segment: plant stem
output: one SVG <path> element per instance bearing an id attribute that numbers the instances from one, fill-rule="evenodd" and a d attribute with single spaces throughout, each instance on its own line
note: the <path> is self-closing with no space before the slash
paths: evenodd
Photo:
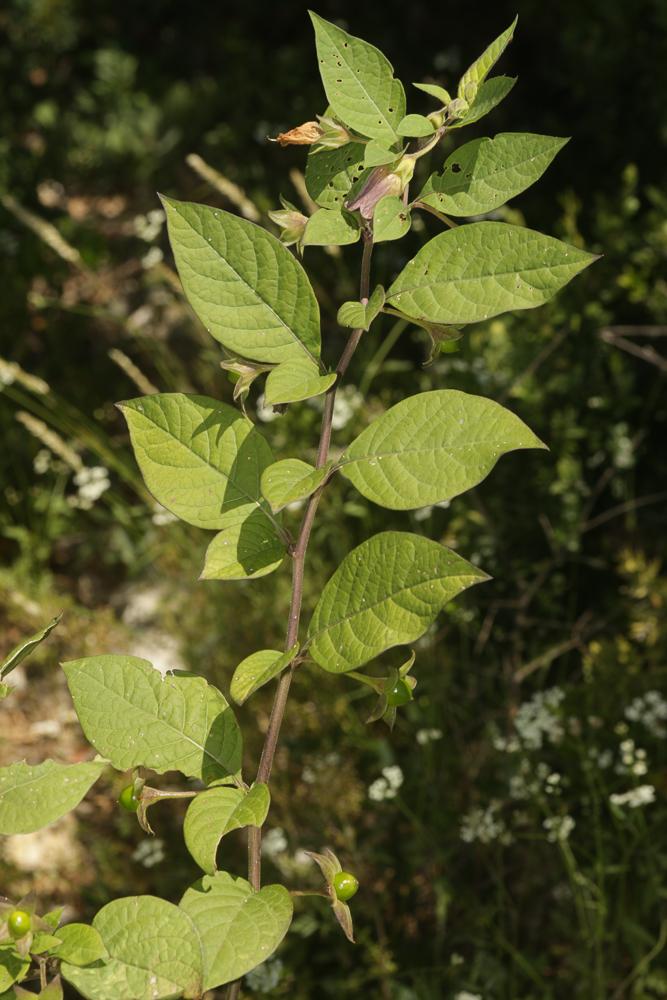
<path id="1" fill-rule="evenodd" d="M 309 499 L 293 553 L 293 570 L 292 591 L 285 648 L 290 649 L 297 640 L 301 613 L 305 564 L 305 558 L 314 520 L 325 483 Z M 270 776 L 294 669 L 292 666 L 282 674 L 278 683 L 256 779 L 257 782 L 268 782 Z M 353 356 L 364 331 L 356 328 L 351 332 L 336 368 L 337 380 L 326 394 L 322 419 L 316 467 L 323 467 L 328 459 L 336 392 Z M 254 889 L 258 890 L 261 880 L 261 829 L 249 828 L 249 880 Z M 371 234 L 365 230 L 363 237 L 363 250 L 360 285 L 360 300 L 367 300 L 370 287 L 370 268 L 373 244 Z"/>
<path id="2" fill-rule="evenodd" d="M 292 556 L 293 560 L 292 588 L 285 648 L 289 650 L 294 644 L 298 636 L 302 603 L 306 553 L 319 501 L 328 479 L 309 498 Z M 293 674 L 295 668 L 293 663 L 279 678 L 255 782 L 268 782 L 270 777 Z M 324 405 L 316 465 L 321 469 L 328 460 L 336 392 L 345 374 L 364 331 L 356 328 L 351 333 L 341 355 L 336 368 L 337 380 L 327 392 Z M 248 827 L 248 880 L 255 891 L 259 890 L 261 883 L 261 827 Z M 370 270 L 373 246 L 372 233 L 364 229 L 360 285 L 360 300 L 366 305 L 370 289 Z M 227 990 L 226 1000 L 239 1000 L 241 984 L 240 980 L 230 984 Z"/>

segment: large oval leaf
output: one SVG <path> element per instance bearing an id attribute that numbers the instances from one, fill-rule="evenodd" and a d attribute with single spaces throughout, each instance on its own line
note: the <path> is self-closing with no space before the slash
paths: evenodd
<path id="1" fill-rule="evenodd" d="M 208 874 L 216 872 L 216 856 L 218 845 L 224 836 L 234 830 L 249 826 L 261 827 L 266 819 L 270 804 L 268 785 L 260 783 L 247 790 L 227 787 L 213 787 L 197 795 L 190 804 L 185 817 L 183 831 L 186 847 L 199 867 Z"/>
<path id="2" fill-rule="evenodd" d="M 388 531 L 376 535 L 361 544 L 346 557 L 325 586 L 314 612 L 308 631 L 310 653 L 320 666 L 333 673 L 342 673 L 360 666 L 390 647 L 415 641 L 428 629 L 446 603 L 465 589 L 489 577 L 452 551 L 431 540 L 411 533 Z"/>
<path id="3" fill-rule="evenodd" d="M 269 885 L 255 893 L 246 880 L 222 872 L 211 876 L 205 876 L 186 891 L 179 905 L 193 921 L 202 942 L 204 958 L 204 989 L 209 990 L 241 977 L 270 956 L 282 940 L 290 925 L 293 907 L 289 892 L 282 885 Z"/>
<path id="4" fill-rule="evenodd" d="M 388 291 L 387 301 L 409 317 L 439 323 L 457 325 L 480 321 L 507 311 L 531 308 L 543 304 L 578 273 L 598 258 L 594 255 L 529 229 L 497 222 L 478 222 L 448 230 L 428 242 L 405 267 Z"/>
<path id="5" fill-rule="evenodd" d="M 35 766 L 19 762 L 0 769 L 0 834 L 5 835 L 30 833 L 50 824 L 77 806 L 108 764 L 107 760 L 99 760 L 67 765 L 48 760 Z"/>
<path id="6" fill-rule="evenodd" d="M 249 420 L 232 407 L 205 396 L 168 393 L 137 398 L 118 404 L 127 422 L 136 458 L 147 487 L 159 503 L 183 520 L 202 528 L 220 529 L 226 526 L 226 516 L 230 510 L 250 504 L 258 507 L 261 503 L 260 479 L 263 470 L 274 461 L 269 445 Z"/>
<path id="7" fill-rule="evenodd" d="M 209 781 L 239 774 L 241 763 L 241 735 L 232 710 L 221 693 L 203 678 L 190 675 L 163 675 L 146 660 L 135 657 L 102 655 L 66 662 L 63 667 L 80 723 L 88 740 L 121 771 L 142 765 L 160 773 L 177 769 L 187 776 Z"/>
<path id="8" fill-rule="evenodd" d="M 432 175 L 417 199 L 452 217 L 482 215 L 499 207 L 532 185 L 544 172 L 569 139 L 526 133 L 502 133 L 493 138 L 480 138 L 467 143 L 453 152 L 445 162 L 442 173 Z"/>
<path id="9" fill-rule="evenodd" d="M 314 26 L 320 73 L 329 104 L 338 118 L 363 136 L 393 142 L 397 139 L 397 127 L 405 114 L 406 99 L 402 83 L 393 77 L 393 68 L 382 52 L 372 45 L 332 24 L 311 11 L 310 15 Z"/>
<path id="10" fill-rule="evenodd" d="M 415 395 L 398 403 L 378 418 L 352 442 L 340 460 L 340 470 L 365 497 L 386 508 L 406 510 L 447 500 L 478 484 L 491 470 L 501 455 L 512 450 L 545 447 L 520 419 L 494 401 L 455 390 L 436 390 Z"/>
<path id="11" fill-rule="evenodd" d="M 61 968 L 62 975 L 85 997 L 91 1000 L 120 1000 L 125 997 L 134 1000 L 171 1000 L 178 997 L 194 998 L 202 995 L 202 949 L 198 934 L 192 922 L 183 910 L 164 900 L 149 895 L 117 899 L 102 908 L 94 918 L 93 926 L 99 933 L 110 957 L 92 966 L 80 967 L 63 961 Z"/>
<path id="12" fill-rule="evenodd" d="M 275 237 L 259 226 L 224 211 L 202 205 L 163 198 L 172 249 L 186 296 L 209 332 L 231 352 L 254 360 L 276 363 L 295 358 L 320 356 L 319 308 L 305 271 L 298 261 Z"/>

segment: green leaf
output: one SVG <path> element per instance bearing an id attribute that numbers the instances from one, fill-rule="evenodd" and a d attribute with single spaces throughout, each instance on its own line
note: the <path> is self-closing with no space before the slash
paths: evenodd
<path id="1" fill-rule="evenodd" d="M 326 670 L 335 673 L 342 673 L 362 665 L 392 646 L 410 643 L 420 637 L 431 625 L 444 605 L 463 590 L 488 578 L 486 574 L 440 544 L 418 535 L 403 532 L 387 531 L 373 536 L 348 554 L 323 589 L 308 629 L 310 655 Z"/>
<path id="2" fill-rule="evenodd" d="M 305 271 L 289 250 L 263 228 L 227 212 L 202 205 L 163 198 L 172 248 L 185 293 L 192 307 L 209 332 L 231 352 L 258 361 L 277 363 L 294 358 L 319 357 L 320 349 L 319 307 Z"/>
<path id="3" fill-rule="evenodd" d="M 305 181 L 308 193 L 320 207 L 332 209 L 342 209 L 351 188 L 364 172 L 365 144 L 349 143 L 337 149 L 316 151 L 311 150 L 307 158 L 305 174 Z"/>
<path id="4" fill-rule="evenodd" d="M 0 678 L 6 677 L 9 673 L 34 651 L 34 650 L 50 633 L 58 624 L 63 616 L 59 614 L 44 628 L 28 638 L 21 641 L 14 648 L 0 664 Z"/>
<path id="5" fill-rule="evenodd" d="M 59 926 L 64 910 L 64 906 L 60 906 L 42 915 L 41 918 L 42 922 L 46 924 L 51 930 L 55 931 Z"/>
<path id="6" fill-rule="evenodd" d="M 471 103 L 475 98 L 479 87 L 502 54 L 512 38 L 518 19 L 518 15 L 509 27 L 496 39 L 492 42 L 482 54 L 466 71 L 459 82 L 457 95 Z"/>
<path id="7" fill-rule="evenodd" d="M 200 580 L 231 580 L 259 578 L 277 569 L 282 562 L 286 551 L 285 542 L 277 535 L 275 525 L 265 511 L 252 505 L 247 505 L 228 512 L 222 519 L 224 527 L 213 539 L 206 550 L 204 567 L 200 576 Z"/>
<path id="8" fill-rule="evenodd" d="M 309 218 L 303 234 L 302 241 L 302 246 L 339 246 L 352 244 L 358 241 L 360 237 L 360 229 L 353 215 L 338 208 L 320 208 Z M 308 359 L 304 359 L 304 363 L 310 363 Z M 299 358 L 296 363 L 302 363 Z"/>
<path id="9" fill-rule="evenodd" d="M 327 391 L 336 380 L 337 375 L 333 373 L 322 375 L 317 365 L 309 360 L 284 362 L 272 370 L 267 377 L 264 395 L 265 404 L 278 405 L 300 401 L 319 395 Z"/>
<path id="10" fill-rule="evenodd" d="M 231 698 L 239 705 L 243 704 L 254 692 L 274 678 L 294 660 L 300 645 L 296 643 L 287 651 L 280 651 L 268 649 L 258 651 L 245 658 L 237 667 L 232 678 L 230 689 Z"/>
<path id="11" fill-rule="evenodd" d="M 402 84 L 394 78 L 392 65 L 377 48 L 330 23 L 311 11 L 310 15 L 315 29 L 317 52 L 320 72 L 328 101 L 336 116 L 361 135 L 391 143 L 397 139 L 396 129 L 405 113 L 405 94 Z"/>
<path id="12" fill-rule="evenodd" d="M 101 655 L 67 662 L 62 666 L 85 737 L 121 771 L 142 765 L 160 773 L 175 769 L 187 776 L 209 781 L 239 774 L 241 763 L 241 735 L 232 711 L 222 694 L 202 677 L 169 675 L 164 676 L 146 660 L 130 656 Z"/>
<path id="13" fill-rule="evenodd" d="M 103 907 L 94 918 L 93 926 L 99 933 L 110 958 L 84 968 L 64 961 L 61 966 L 62 976 L 89 1000 L 119 1000 L 126 997 L 135 1000 L 170 1000 L 177 997 L 196 998 L 202 995 L 202 949 L 198 934 L 187 914 L 180 908 L 164 900 L 149 895 L 117 899 Z"/>
<path id="14" fill-rule="evenodd" d="M 449 129 L 460 128 L 478 121 L 496 107 L 509 93 L 515 84 L 517 79 L 504 76 L 499 76 L 486 80 L 481 84 L 469 109 L 460 120 L 451 123 L 448 127 Z"/>
<path id="15" fill-rule="evenodd" d="M 247 790 L 227 787 L 213 787 L 198 795 L 192 800 L 185 817 L 183 830 L 186 847 L 195 861 L 204 872 L 212 875 L 217 870 L 216 853 L 221 839 L 231 831 L 249 826 L 261 827 L 266 819 L 270 804 L 269 786 L 260 783 Z"/>
<path id="16" fill-rule="evenodd" d="M 368 330 L 372 323 L 382 310 L 385 300 L 385 290 L 381 285 L 377 285 L 370 297 L 366 305 L 358 301 L 349 301 L 342 304 L 338 311 L 337 320 L 339 325 L 348 328 Z M 383 201 L 388 201 L 392 199 L 384 199 L 378 204 L 375 217 L 377 221 L 377 211 Z"/>
<path id="17" fill-rule="evenodd" d="M 494 401 L 455 390 L 436 390 L 418 394 L 399 402 L 376 420 L 353 441 L 340 460 L 340 470 L 366 498 L 391 509 L 404 510 L 417 508 L 451 499 L 481 482 L 492 469 L 501 455 L 513 450 L 545 447 L 520 419 Z"/>
<path id="18" fill-rule="evenodd" d="M 83 798 L 107 765 L 107 760 L 98 760 L 67 765 L 48 760 L 38 765 L 30 765 L 20 761 L 0 769 L 0 834 L 7 835 L 33 832 L 52 823 L 76 807 Z"/>
<path id="19" fill-rule="evenodd" d="M 497 222 L 477 222 L 441 233 L 425 245 L 403 270 L 388 291 L 387 300 L 407 316 L 442 324 L 457 325 L 480 321 L 507 311 L 532 308 L 543 304 L 579 272 L 596 260 L 596 256 L 555 239 L 525 228 Z"/>
<path id="20" fill-rule="evenodd" d="M 368 168 L 376 166 L 389 164 L 399 159 L 401 155 L 401 151 L 392 150 L 387 148 L 386 145 L 376 140 L 370 140 L 365 147 L 364 160 L 364 166 Z"/>
<path id="21" fill-rule="evenodd" d="M 534 183 L 544 172 L 568 139 L 525 133 L 501 133 L 493 139 L 483 138 L 471 141 L 453 152 L 445 162 L 442 174 L 433 174 L 419 196 L 419 200 L 450 216 L 467 216 L 484 214 L 501 206 Z"/>
<path id="22" fill-rule="evenodd" d="M 30 947 L 30 953 L 33 955 L 41 955 L 47 952 L 52 952 L 59 944 L 59 939 L 55 936 L 42 931 L 37 931 L 34 935 Z"/>
<path id="23" fill-rule="evenodd" d="M 104 958 L 108 954 L 100 933 L 95 927 L 81 923 L 70 923 L 58 929 L 55 936 L 60 942 L 55 951 L 56 956 L 60 959 L 76 966 L 85 966 Z"/>
<path id="24" fill-rule="evenodd" d="M 233 407 L 204 396 L 167 393 L 143 397 L 118 404 L 128 424 L 132 444 L 139 467 L 148 488 L 159 503 L 183 520 L 202 528 L 219 529 L 226 525 L 228 512 L 235 508 L 261 505 L 260 474 L 274 460 L 269 445 L 249 420 Z"/>
<path id="25" fill-rule="evenodd" d="M 263 473 L 261 482 L 263 495 L 268 501 L 273 511 L 278 512 L 291 503 L 304 499 L 312 494 L 324 481 L 330 473 L 333 463 L 329 462 L 323 467 L 317 468 L 299 459 L 286 459 L 275 463 L 267 468 Z"/>
<path id="26" fill-rule="evenodd" d="M 30 967 L 30 960 L 18 955 L 13 949 L 5 948 L 0 948 L 0 992 L 4 992 L 10 989 L 14 983 L 22 980 L 27 973 Z"/>
<path id="27" fill-rule="evenodd" d="M 239 978 L 269 957 L 279 945 L 290 925 L 293 910 L 291 898 L 287 890 L 281 885 L 264 886 L 259 892 L 254 892 L 248 882 L 225 873 L 218 873 L 212 876 L 206 875 L 187 890 L 179 906 L 189 915 L 198 931 L 202 942 L 204 959 L 204 990 L 209 990 Z"/>
<path id="28" fill-rule="evenodd" d="M 373 217 L 373 243 L 383 242 L 402 238 L 409 231 L 411 224 L 411 216 L 410 209 L 406 206 L 401 198 L 396 196 L 386 196 L 377 203 Z"/>
<path id="29" fill-rule="evenodd" d="M 444 88 L 438 85 L 425 83 L 413 83 L 414 87 L 424 92 L 433 97 L 444 106 L 448 105 L 452 100 L 452 99 L 448 91 Z"/>
<path id="30" fill-rule="evenodd" d="M 402 136 L 418 138 L 432 135 L 435 131 L 435 126 L 427 117 L 419 114 L 408 114 L 402 119 L 397 128 L 398 135 Z"/>

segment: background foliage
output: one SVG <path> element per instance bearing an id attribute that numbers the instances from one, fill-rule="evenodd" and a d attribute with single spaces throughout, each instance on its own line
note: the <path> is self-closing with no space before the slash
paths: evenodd
<path id="1" fill-rule="evenodd" d="M 275 779 L 266 868 L 303 883 L 312 875 L 300 851 L 329 843 L 363 882 L 354 904 L 359 944 L 351 950 L 323 907 L 308 901 L 277 958 L 246 984 L 254 995 L 301 997 L 374 995 L 390 998 L 666 997 L 664 742 L 667 736 L 664 538 L 667 302 L 666 253 L 667 11 L 658 1 L 550 5 L 521 0 L 519 29 L 500 69 L 520 82 L 488 121 L 491 132 L 513 129 L 573 136 L 538 186 L 499 215 L 605 254 L 604 259 L 540 311 L 475 325 L 459 349 L 423 368 L 426 346 L 415 330 L 388 340 L 389 322 L 362 342 L 336 417 L 347 439 L 408 392 L 446 387 L 480 392 L 510 406 L 552 450 L 507 456 L 486 484 L 442 507 L 407 515 L 362 504 L 350 485 L 338 478 L 322 508 L 309 556 L 308 608 L 345 552 L 375 530 L 422 529 L 482 564 L 495 580 L 459 599 L 417 649 L 419 689 L 390 739 L 380 726 L 363 726 L 370 705 L 346 678 L 298 676 Z M 22 675 L 25 689 L 2 708 L 1 759 L 75 756 L 82 745 L 56 661 L 111 650 L 197 668 L 225 687 L 236 664 L 253 648 L 280 643 L 288 593 L 287 573 L 237 586 L 196 583 L 204 540 L 155 507 L 137 476 L 116 401 L 156 387 L 232 398 L 214 344 L 191 317 L 174 276 L 156 191 L 265 217 L 281 193 L 298 203 L 302 156 L 264 141 L 323 109 L 308 18 L 300 4 L 227 10 L 225 5 L 8 0 L 0 15 L 7 42 L 0 53 L 4 100 L 0 113 L 0 264 L 2 281 L 0 538 L 3 648 L 64 608 L 64 621 Z M 108 899 L 129 891 L 174 890 L 196 875 L 166 812 L 153 841 L 115 809 L 116 787 L 96 792 L 75 815 L 39 834 L 9 839 L 0 858 L 1 891 L 16 896 L 33 885 L 48 904 L 66 898 L 72 915 L 85 920 Z M 328 2 L 317 9 L 386 50 L 402 79 L 449 81 L 512 19 L 515 6 L 477 3 L 449 12 L 428 3 L 385 3 L 381 20 L 372 7 Z M 359 247 L 335 255 L 307 250 L 333 358 L 338 304 L 354 296 Z M 278 419 L 260 403 L 257 413 L 276 453 L 290 440 L 310 459 L 320 415 L 314 405 L 295 406 Z M 376 254 L 375 279 L 387 283 L 404 262 L 390 244 Z M 240 713 L 247 733 L 258 706 L 265 727 L 270 691 Z M 244 871 L 241 838 L 228 867 Z M 255 760 L 260 734 L 246 751 Z"/>

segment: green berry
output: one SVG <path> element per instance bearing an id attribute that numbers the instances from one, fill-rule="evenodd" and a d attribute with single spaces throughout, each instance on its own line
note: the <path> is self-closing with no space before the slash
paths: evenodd
<path id="1" fill-rule="evenodd" d="M 335 873 L 333 880 L 333 886 L 336 896 L 339 901 L 346 902 L 352 898 L 357 892 L 359 887 L 359 883 L 356 877 L 352 874 L 345 871 Z"/>
<path id="2" fill-rule="evenodd" d="M 387 692 L 387 701 L 388 705 L 395 707 L 404 705 L 412 699 L 412 692 L 410 686 L 404 678 L 399 678 L 393 688 Z"/>
<path id="3" fill-rule="evenodd" d="M 18 939 L 23 937 L 31 930 L 31 917 L 29 913 L 21 910 L 13 910 L 10 914 L 7 920 L 9 932 L 13 939 Z"/>
<path id="4" fill-rule="evenodd" d="M 121 807 L 129 812 L 136 812 L 139 805 L 139 798 L 135 795 L 134 785 L 127 785 L 121 792 L 118 800 Z"/>

